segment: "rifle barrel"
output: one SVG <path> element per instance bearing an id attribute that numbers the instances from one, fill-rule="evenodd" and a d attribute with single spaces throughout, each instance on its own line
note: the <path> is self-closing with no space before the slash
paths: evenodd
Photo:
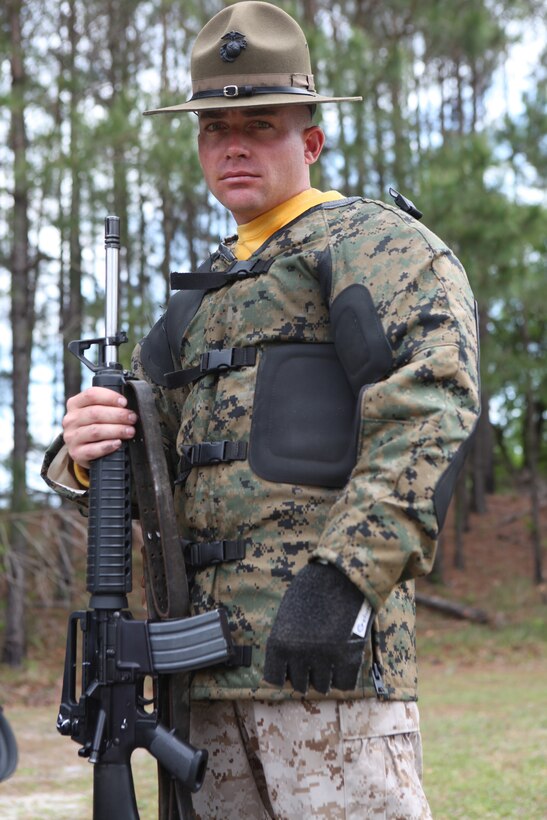
<path id="1" fill-rule="evenodd" d="M 120 220 L 118 216 L 109 215 L 105 219 L 106 278 L 105 289 L 105 336 L 107 340 L 116 337 L 118 330 L 119 308 L 119 263 L 120 241 Z M 117 346 L 108 344 L 105 348 L 105 363 L 107 367 L 117 362 Z"/>

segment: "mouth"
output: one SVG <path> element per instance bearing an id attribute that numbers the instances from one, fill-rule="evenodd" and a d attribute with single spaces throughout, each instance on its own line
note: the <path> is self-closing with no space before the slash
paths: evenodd
<path id="1" fill-rule="evenodd" d="M 247 171 L 243 170 L 236 170 L 227 172 L 220 177 L 220 182 L 244 182 L 252 179 L 256 179 L 257 175 Z"/>

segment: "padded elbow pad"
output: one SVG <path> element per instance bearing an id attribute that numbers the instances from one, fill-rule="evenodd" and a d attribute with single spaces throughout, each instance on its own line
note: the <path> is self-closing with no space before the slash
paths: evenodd
<path id="1" fill-rule="evenodd" d="M 370 293 L 365 286 L 355 284 L 344 290 L 332 303 L 330 315 L 335 348 L 347 378 L 356 397 L 363 386 L 377 382 L 387 374 L 392 366 L 392 354 L 391 347 L 386 337 Z"/>
<path id="2" fill-rule="evenodd" d="M 457 481 L 470 448 L 472 439 L 470 436 L 459 448 L 453 457 L 449 465 L 440 478 L 435 488 L 433 498 L 439 533 L 442 531 L 450 502 L 454 493 Z"/>

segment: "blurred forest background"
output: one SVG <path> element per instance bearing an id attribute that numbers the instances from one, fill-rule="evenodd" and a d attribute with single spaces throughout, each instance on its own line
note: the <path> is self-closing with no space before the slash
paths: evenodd
<path id="1" fill-rule="evenodd" d="M 75 559 L 85 541 L 85 521 L 61 507 L 38 477 L 39 463 L 62 418 L 65 398 L 89 383 L 89 376 L 66 350 L 68 340 L 102 335 L 103 219 L 108 212 L 121 216 L 122 258 L 121 325 L 135 343 L 158 317 L 169 295 L 169 270 L 193 268 L 235 225 L 207 196 L 196 157 L 194 116 L 142 118 L 145 109 L 179 102 L 191 95 L 188 67 L 191 44 L 204 22 L 226 4 L 214 0 L 3 0 L 0 9 L 0 444 L 0 589 L 3 594 L 1 662 L 20 666 L 26 654 L 25 607 L 28 601 L 69 603 L 73 592 Z M 325 108 L 318 114 L 329 139 L 312 183 L 317 187 L 389 200 L 390 185 L 407 194 L 424 213 L 424 222 L 453 248 L 467 270 L 478 301 L 482 351 L 483 414 L 454 501 L 454 562 L 464 568 L 463 535 L 469 513 L 485 513 L 489 495 L 511 487 L 527 497 L 529 542 L 533 557 L 533 583 L 543 583 L 541 512 L 547 463 L 545 440 L 547 389 L 545 369 L 547 306 L 546 291 L 547 57 L 544 4 L 533 0 L 305 0 L 277 4 L 296 15 L 309 37 L 318 88 L 323 93 L 364 96 L 364 103 Z M 524 76 L 516 71 L 519 57 L 529 62 Z M 443 579 L 443 549 L 435 571 Z"/>

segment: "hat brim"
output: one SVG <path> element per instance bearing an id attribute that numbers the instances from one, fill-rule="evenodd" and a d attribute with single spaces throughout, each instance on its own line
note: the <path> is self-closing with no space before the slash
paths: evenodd
<path id="1" fill-rule="evenodd" d="M 168 114 L 176 114 L 180 112 L 199 112 L 215 110 L 226 108 L 247 108 L 251 107 L 258 108 L 275 106 L 298 105 L 313 105 L 329 103 L 354 102 L 363 100 L 362 96 L 352 97 L 326 97 L 315 94 L 303 94 L 293 95 L 285 93 L 274 93 L 245 97 L 241 96 L 231 97 L 222 96 L 191 100 L 181 104 L 144 111 L 143 115 Z"/>

